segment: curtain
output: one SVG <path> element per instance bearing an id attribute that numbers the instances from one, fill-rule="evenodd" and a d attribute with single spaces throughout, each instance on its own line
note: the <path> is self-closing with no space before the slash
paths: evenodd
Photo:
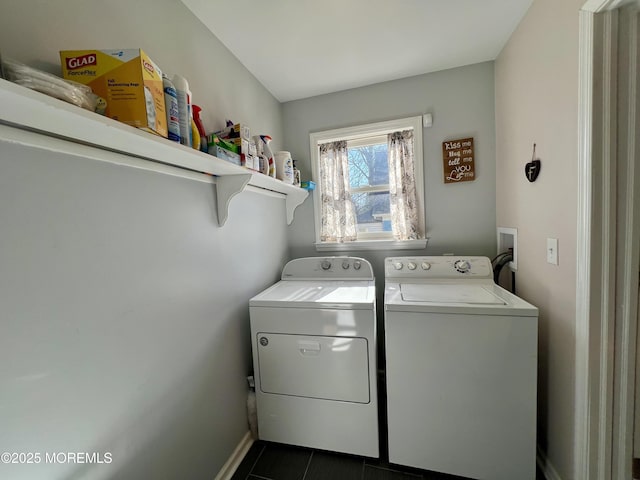
<path id="1" fill-rule="evenodd" d="M 416 181 L 414 174 L 414 138 L 412 130 L 406 130 L 388 134 L 388 150 L 390 197 L 390 208 L 392 231 L 395 240 L 413 240 L 419 238 L 418 208 L 417 204 Z"/>
<path id="2" fill-rule="evenodd" d="M 322 224 L 320 234 L 320 240 L 324 242 L 346 242 L 355 241 L 357 237 L 355 209 L 351 197 L 350 190 L 347 145 L 346 141 L 338 141 L 319 145 L 320 155 L 320 175 L 321 211 Z"/>

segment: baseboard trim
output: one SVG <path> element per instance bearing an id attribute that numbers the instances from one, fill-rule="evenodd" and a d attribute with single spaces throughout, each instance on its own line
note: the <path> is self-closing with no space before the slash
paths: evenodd
<path id="1" fill-rule="evenodd" d="M 546 480 L 562 480 L 553 465 L 539 445 L 537 447 L 537 456 L 536 460 L 539 468 L 543 474 Z"/>
<path id="2" fill-rule="evenodd" d="M 248 431 L 241 440 L 229 458 L 222 467 L 215 478 L 215 480 L 230 480 L 244 458 L 254 441 L 250 431 Z"/>

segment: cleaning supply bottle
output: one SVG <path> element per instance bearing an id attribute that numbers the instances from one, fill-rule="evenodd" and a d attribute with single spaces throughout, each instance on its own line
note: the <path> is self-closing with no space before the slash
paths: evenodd
<path id="1" fill-rule="evenodd" d="M 265 155 L 264 150 L 264 142 L 261 135 L 256 135 L 252 137 L 256 148 L 256 154 L 259 160 L 259 170 L 261 174 L 269 175 L 269 166 L 268 159 Z"/>
<path id="2" fill-rule="evenodd" d="M 191 137 L 192 141 L 191 148 L 192 148 L 196 150 L 201 150 L 201 139 L 195 120 L 192 118 L 190 118 L 191 126 Z"/>
<path id="3" fill-rule="evenodd" d="M 276 169 L 276 178 L 288 184 L 293 184 L 294 180 L 293 160 L 292 160 L 290 152 L 286 151 L 279 151 L 275 153 L 274 157 Z"/>
<path id="4" fill-rule="evenodd" d="M 192 145 L 191 128 L 191 120 L 192 116 L 191 111 L 191 103 L 189 86 L 187 80 L 183 77 L 181 75 L 175 74 L 173 78 L 173 83 L 177 93 L 179 115 L 180 131 L 180 140 L 181 144 L 191 147 Z"/>
<path id="5" fill-rule="evenodd" d="M 268 135 L 260 135 L 263 142 L 263 150 L 269 166 L 268 175 L 273 178 L 276 178 L 276 171 L 274 157 L 269 144 L 273 139 Z"/>
<path id="6" fill-rule="evenodd" d="M 297 168 L 295 159 L 293 162 L 294 180 L 293 185 L 299 187 L 301 186 L 301 173 L 299 169 Z"/>
<path id="7" fill-rule="evenodd" d="M 205 131 L 204 126 L 200 117 L 200 112 L 203 110 L 198 105 L 192 104 L 193 119 L 197 128 L 198 134 L 200 138 L 200 150 L 207 153 L 208 149 L 208 145 L 206 139 L 206 135 Z"/>
<path id="8" fill-rule="evenodd" d="M 165 102 L 165 107 L 167 119 L 168 135 L 169 140 L 180 142 L 180 135 L 179 112 L 177 93 L 173 84 L 166 74 L 162 74 L 163 82 L 163 86 Z"/>

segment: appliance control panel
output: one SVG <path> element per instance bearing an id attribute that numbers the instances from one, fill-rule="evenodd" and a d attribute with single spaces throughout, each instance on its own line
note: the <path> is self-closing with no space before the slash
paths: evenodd
<path id="1" fill-rule="evenodd" d="M 310 257 L 300 258 L 292 260 L 285 265 L 282 274 L 282 280 L 296 280 L 311 279 L 334 280 L 373 280 L 374 276 L 371 264 L 363 258 L 346 256 L 336 256 L 334 257 Z"/>
<path id="2" fill-rule="evenodd" d="M 385 278 L 445 279 L 462 278 L 493 279 L 493 271 L 490 259 L 486 257 L 428 256 L 420 256 L 416 257 L 389 257 L 385 259 Z"/>

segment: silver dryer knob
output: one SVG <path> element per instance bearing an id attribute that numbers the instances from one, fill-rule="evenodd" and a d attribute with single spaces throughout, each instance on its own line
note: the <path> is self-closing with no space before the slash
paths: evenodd
<path id="1" fill-rule="evenodd" d="M 347 269 L 349 269 L 350 265 L 348 261 L 349 260 L 344 260 L 342 264 L 342 268 L 346 270 Z"/>
<path id="2" fill-rule="evenodd" d="M 331 262 L 327 260 L 323 260 L 321 263 L 321 268 L 324 270 L 329 270 L 331 267 Z"/>
<path id="3" fill-rule="evenodd" d="M 394 264 L 394 268 L 397 270 L 401 270 L 403 267 L 403 263 L 401 262 L 397 262 Z"/>
<path id="4" fill-rule="evenodd" d="M 455 262 L 455 268 L 460 272 L 464 273 L 470 270 L 470 263 L 466 260 L 459 260 Z"/>
<path id="5" fill-rule="evenodd" d="M 407 264 L 407 268 L 410 270 L 414 270 L 418 267 L 417 266 L 414 262 L 410 262 Z"/>
<path id="6" fill-rule="evenodd" d="M 353 266 L 355 270 L 359 270 L 361 267 L 361 262 L 359 260 L 355 260 Z"/>

